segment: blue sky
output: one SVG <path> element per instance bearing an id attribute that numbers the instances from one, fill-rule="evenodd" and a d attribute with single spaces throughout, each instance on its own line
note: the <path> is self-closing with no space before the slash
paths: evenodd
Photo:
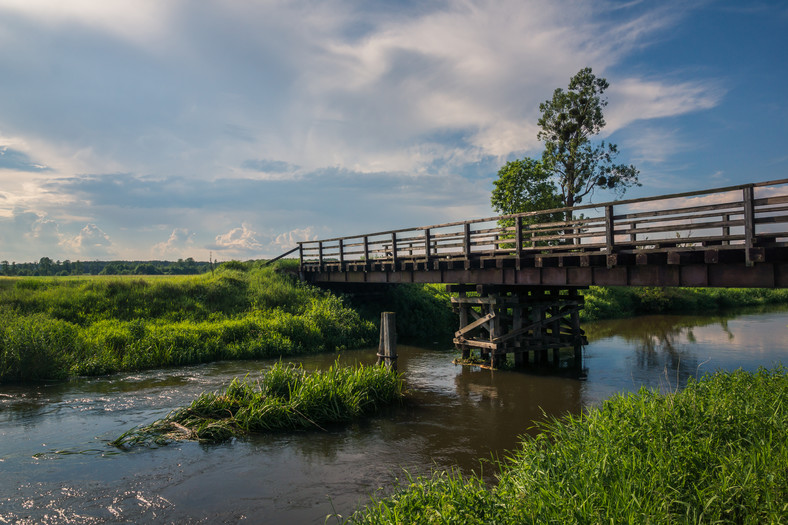
<path id="1" fill-rule="evenodd" d="M 508 160 L 542 153 L 537 133 L 538 106 L 586 65 L 610 82 L 603 139 L 618 143 L 622 160 L 638 166 L 642 185 L 626 195 L 636 197 L 787 178 L 788 3 L 760 1 L 650 2 L 480 0 L 424 1 L 324 0 L 204 1 L 194 0 L 0 0 L 0 258 L 7 261 L 121 259 L 245 259 L 273 256 L 303 240 L 438 223 L 493 214 L 488 201 L 497 169 Z M 614 199 L 612 194 L 596 193 L 595 203 Z"/>

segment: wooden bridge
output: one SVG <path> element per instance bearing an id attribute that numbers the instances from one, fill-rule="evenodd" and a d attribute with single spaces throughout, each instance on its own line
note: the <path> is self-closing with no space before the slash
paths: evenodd
<path id="1" fill-rule="evenodd" d="M 547 349 L 553 349 L 553 362 L 558 363 L 558 349 L 567 346 L 578 348 L 583 338 L 577 314 L 583 303 L 576 290 L 587 286 L 788 287 L 788 179 L 715 189 L 493 217 L 298 243 L 301 277 L 315 283 L 451 283 L 458 296 L 454 302 L 460 314 L 460 327 L 454 341 L 465 352 L 474 347 L 493 360 L 512 352 L 517 363 L 527 358 L 536 363 Z"/>

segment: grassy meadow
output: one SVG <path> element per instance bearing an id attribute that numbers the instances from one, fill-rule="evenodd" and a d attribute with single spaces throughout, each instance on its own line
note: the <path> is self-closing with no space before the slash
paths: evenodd
<path id="1" fill-rule="evenodd" d="M 743 372 L 719 373 L 691 382 L 682 391 L 666 394 L 644 389 L 634 394 L 618 395 L 582 415 L 545 423 L 539 436 L 525 438 L 520 449 L 502 462 L 497 484 L 489 486 L 477 475 L 464 476 L 456 472 L 437 472 L 431 477 L 405 478 L 400 489 L 388 497 L 373 500 L 369 506 L 350 517 L 349 522 L 362 524 L 449 523 L 478 524 L 511 523 L 786 523 L 788 519 L 788 376 L 783 368 L 752 373 Z"/>
<path id="2" fill-rule="evenodd" d="M 94 375 L 222 360 L 277 357 L 361 347 L 377 342 L 375 323 L 362 318 L 339 297 L 301 282 L 282 265 L 265 267 L 258 263 L 230 262 L 211 273 L 191 276 L 108 276 L 0 278 L 0 382 L 66 378 L 77 375 Z"/>

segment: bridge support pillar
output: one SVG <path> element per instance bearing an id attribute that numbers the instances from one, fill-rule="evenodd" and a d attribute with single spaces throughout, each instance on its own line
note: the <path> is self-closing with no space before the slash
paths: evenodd
<path id="1" fill-rule="evenodd" d="M 509 362 L 516 367 L 535 365 L 555 368 L 582 368 L 582 346 L 588 342 L 580 326 L 579 313 L 584 304 L 578 288 L 557 287 L 483 285 L 448 285 L 448 290 L 458 294 L 451 301 L 460 318 L 460 327 L 455 333 L 454 343 L 461 352 L 464 360 L 476 358 L 496 369 Z"/>

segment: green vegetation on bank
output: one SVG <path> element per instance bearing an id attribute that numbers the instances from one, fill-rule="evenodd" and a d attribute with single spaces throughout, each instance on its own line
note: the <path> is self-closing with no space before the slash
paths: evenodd
<path id="1" fill-rule="evenodd" d="M 385 366 L 367 366 L 341 367 L 336 363 L 328 369 L 309 373 L 299 366 L 278 363 L 255 379 L 234 380 L 224 391 L 200 394 L 189 406 L 173 412 L 163 419 L 144 427 L 132 429 L 110 444 L 121 447 L 136 445 L 161 445 L 173 440 L 195 439 L 204 442 L 220 442 L 233 437 L 256 433 L 317 429 L 324 430 L 323 425 L 347 422 L 373 413 L 401 399 L 403 395 L 401 376 Z"/>
<path id="2" fill-rule="evenodd" d="M 444 285 L 440 284 L 409 284 L 381 285 L 373 296 L 355 296 L 351 295 L 347 297 L 348 304 L 357 311 L 365 319 L 378 320 L 382 311 L 396 311 L 397 334 L 401 341 L 417 341 L 421 343 L 439 341 L 451 346 L 451 339 L 458 326 L 458 316 L 453 312 L 449 296 Z"/>
<path id="3" fill-rule="evenodd" d="M 264 267 L 260 264 L 231 262 L 211 273 L 193 276 L 121 277 L 72 277 L 0 278 L 0 381 L 39 380 L 181 365 L 219 360 L 276 357 L 360 347 L 373 344 L 377 336 L 374 323 L 363 319 L 339 297 L 301 282 L 293 274 L 281 271 L 286 265 Z"/>
<path id="4" fill-rule="evenodd" d="M 490 487 L 477 475 L 441 472 L 427 478 L 407 479 L 408 483 L 391 496 L 376 501 L 350 518 L 351 523 L 706 523 L 785 523 L 788 515 L 788 376 L 783 368 L 753 372 L 718 373 L 689 383 L 684 390 L 666 395 L 644 389 L 635 394 L 617 395 L 589 413 L 546 423 L 538 436 L 525 438 L 521 448 L 502 464 L 497 485 Z"/>
<path id="5" fill-rule="evenodd" d="M 672 313 L 711 313 L 731 308 L 777 304 L 788 304 L 788 289 L 704 288 L 652 287 L 601 287 L 593 286 L 582 292 L 585 299 L 584 308 L 581 312 L 581 319 L 585 321 L 629 317 L 638 315 Z"/>

